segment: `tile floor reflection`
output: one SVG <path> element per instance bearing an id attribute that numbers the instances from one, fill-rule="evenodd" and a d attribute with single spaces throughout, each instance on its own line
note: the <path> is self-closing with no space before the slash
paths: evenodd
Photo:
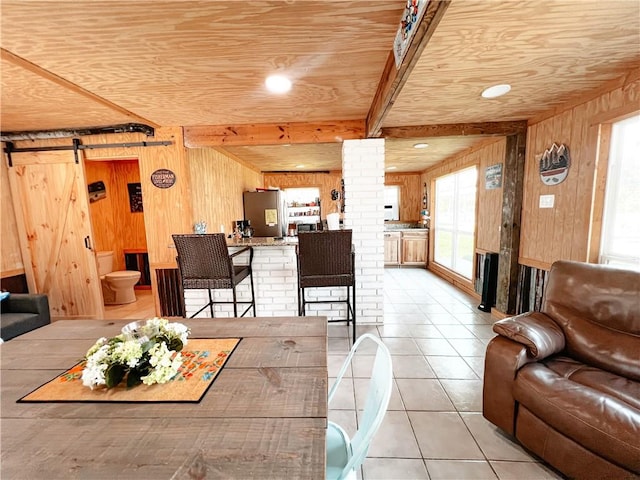
<path id="1" fill-rule="evenodd" d="M 407 269 L 387 268 L 385 272 L 385 323 L 380 326 L 365 325 L 358 327 L 358 334 L 369 332 L 381 337 L 392 354 L 394 373 L 394 387 L 387 415 L 371 446 L 368 457 L 357 477 L 366 480 L 450 479 L 454 480 L 477 479 L 558 479 L 563 478 L 509 439 L 482 417 L 482 381 L 485 347 L 493 336 L 491 315 L 477 309 L 478 301 L 424 269 Z M 349 379 L 343 379 L 340 391 L 330 406 L 329 418 L 342 426 L 351 434 L 355 432 L 358 410 L 363 408 L 369 366 L 373 357 L 365 352 L 355 359 Z M 331 324 L 329 328 L 329 375 L 331 384 L 349 349 L 347 326 Z"/>

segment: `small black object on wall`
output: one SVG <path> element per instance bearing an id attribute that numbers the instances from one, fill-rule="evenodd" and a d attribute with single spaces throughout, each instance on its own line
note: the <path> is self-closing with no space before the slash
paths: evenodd
<path id="1" fill-rule="evenodd" d="M 499 255 L 498 253 L 490 252 L 486 254 L 484 262 L 484 270 L 481 302 L 477 309 L 486 312 L 490 312 L 492 307 L 495 306 L 497 286 Z"/>
<path id="2" fill-rule="evenodd" d="M 88 187 L 89 200 L 91 204 L 92 203 L 104 198 L 106 198 L 106 187 L 103 181 L 97 181 L 89 184 Z"/>

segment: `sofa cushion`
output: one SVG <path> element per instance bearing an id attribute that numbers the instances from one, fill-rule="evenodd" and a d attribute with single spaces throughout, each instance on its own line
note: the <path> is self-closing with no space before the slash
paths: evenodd
<path id="1" fill-rule="evenodd" d="M 5 341 L 9 340 L 13 338 L 45 325 L 49 323 L 48 319 L 43 318 L 41 315 L 34 313 L 3 313 L 0 317 L 0 337 Z"/>
<path id="2" fill-rule="evenodd" d="M 640 381 L 639 353 L 640 349 L 640 273 L 599 265 L 576 262 L 558 261 L 553 264 L 545 290 L 545 299 L 542 306 L 542 311 L 551 317 L 563 330 L 566 344 L 566 354 L 584 363 Z"/>
<path id="3" fill-rule="evenodd" d="M 640 392 L 640 386 L 637 382 L 591 367 L 586 366 L 566 357 L 557 357 L 547 361 L 528 364 L 519 371 L 515 381 L 513 392 L 514 398 L 541 419 L 559 432 L 610 461 L 633 471 L 640 472 L 640 411 L 637 400 Z"/>

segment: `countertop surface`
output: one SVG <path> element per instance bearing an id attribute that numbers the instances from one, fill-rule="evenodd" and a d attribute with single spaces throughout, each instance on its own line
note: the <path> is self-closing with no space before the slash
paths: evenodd
<path id="1" fill-rule="evenodd" d="M 257 237 L 237 239 L 227 239 L 227 246 L 232 247 L 252 246 L 255 247 L 274 247 L 293 246 L 297 245 L 298 241 L 297 237 L 284 237 L 280 238 L 266 237 Z M 384 233 L 393 232 L 428 232 L 429 228 L 415 227 L 397 224 L 391 225 L 386 225 L 385 223 Z"/>
<path id="2" fill-rule="evenodd" d="M 298 242 L 297 237 L 285 237 L 281 238 L 267 237 L 251 237 L 253 238 L 231 239 L 227 239 L 227 246 L 232 247 L 252 246 L 255 247 L 275 247 L 292 246 L 297 245 Z"/>
<path id="3" fill-rule="evenodd" d="M 428 228 L 423 228 L 422 224 L 416 223 L 403 222 L 399 222 L 395 223 L 385 222 L 384 225 L 384 231 L 394 231 L 417 230 L 428 230 Z"/>
<path id="4" fill-rule="evenodd" d="M 424 228 L 395 228 L 393 229 L 385 229 L 384 231 L 385 233 L 402 232 L 417 232 L 415 233 L 423 232 L 428 233 L 429 229 L 428 228 L 422 229 Z"/>

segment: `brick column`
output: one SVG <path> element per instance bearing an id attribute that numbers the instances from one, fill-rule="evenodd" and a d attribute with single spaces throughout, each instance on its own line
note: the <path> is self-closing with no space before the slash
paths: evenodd
<path id="1" fill-rule="evenodd" d="M 384 166 L 385 162 L 384 139 L 366 139 L 364 140 L 344 140 L 342 152 L 342 172 L 345 185 L 344 211 L 344 228 L 352 230 L 356 256 L 356 317 L 358 323 L 383 323 L 384 251 Z"/>

